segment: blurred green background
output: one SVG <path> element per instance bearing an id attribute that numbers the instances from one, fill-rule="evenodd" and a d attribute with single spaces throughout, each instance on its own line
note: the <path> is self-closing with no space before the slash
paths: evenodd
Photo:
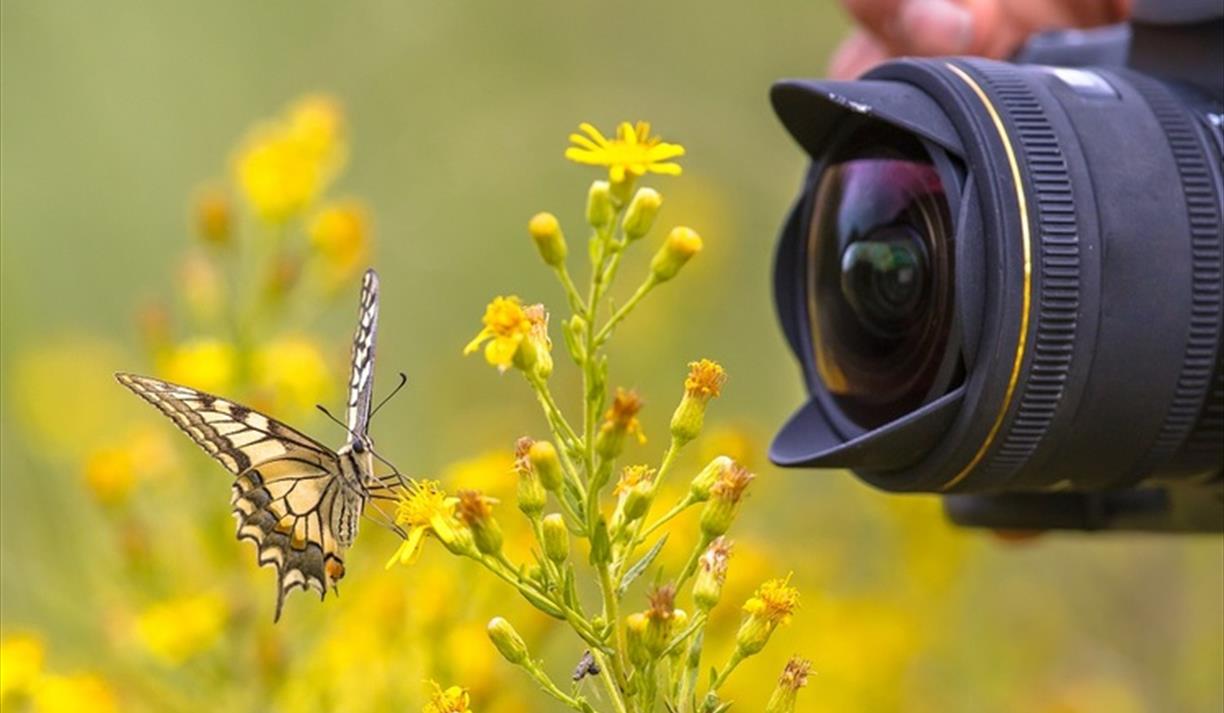
<path id="1" fill-rule="evenodd" d="M 777 77 L 819 74 L 847 19 L 833 3 L 534 3 L 414 2 L 106 3 L 5 0 L 1 5 L 0 326 L 3 633 L 8 639 L 6 675 L 43 648 L 43 663 L 70 691 L 104 685 L 122 710 L 415 710 L 428 677 L 473 688 L 475 711 L 536 709 L 542 700 L 488 649 L 483 623 L 514 606 L 559 677 L 571 668 L 582 649 L 437 549 L 416 569 L 381 569 L 395 543 L 369 526 L 350 563 L 346 596 L 323 604 L 292 596 L 281 626 L 270 625 L 273 574 L 254 569 L 249 545 L 232 542 L 224 474 L 160 421 L 152 428 L 174 447 L 172 474 L 143 483 L 131 512 L 100 504 L 81 483 L 87 462 L 143 410 L 109 378 L 111 369 L 152 370 L 137 315 L 183 288 L 179 263 L 192 242 L 191 198 L 202 184 L 226 180 L 233 151 L 249 127 L 307 93 L 325 92 L 345 107 L 350 160 L 330 195 L 361 197 L 373 221 L 373 260 L 383 278 L 380 384 L 405 370 L 411 384 L 374 427 L 382 449 L 410 474 L 493 472 L 518 435 L 544 427 L 522 381 L 459 355 L 491 296 L 512 293 L 561 307 L 561 295 L 525 238 L 524 221 L 537 210 L 553 210 L 576 237 L 590 171 L 562 160 L 566 135 L 583 120 L 611 130 L 617 120 L 648 119 L 665 139 L 687 146 L 684 177 L 651 181 L 667 196 L 662 222 L 692 225 L 707 247 L 679 281 L 660 290 L 616 336 L 612 381 L 642 390 L 648 457 L 657 458 L 687 360 L 705 356 L 721 361 L 732 378 L 711 413 L 707 450 L 732 447 L 761 474 L 738 528 L 744 554 L 732 563 L 731 581 L 743 598 L 760 579 L 794 570 L 805 605 L 767 653 L 748 662 L 729 691 L 756 710 L 790 652 L 810 657 L 816 672 L 799 705 L 812 711 L 1219 711 L 1224 703 L 1224 551 L 1219 537 L 1055 536 L 1017 545 L 950 529 L 932 498 L 884 496 L 842 474 L 776 471 L 760 455 L 771 432 L 802 399 L 801 382 L 775 325 L 769 296 L 773 236 L 801 175 L 803 161 L 770 113 L 766 89 Z M 223 592 L 221 611 L 185 655 L 158 656 L 138 623 L 152 606 L 202 592 Z M 357 289 L 350 281 L 332 297 L 296 310 L 277 327 L 310 332 L 323 342 L 335 385 L 340 382 Z M 330 443 L 342 434 L 305 409 L 292 422 Z M 573 404 L 575 377 L 559 360 L 556 390 Z M 643 275 L 644 254 L 627 267 L 626 287 Z M 722 638 L 731 637 L 738 616 L 728 612 Z"/>

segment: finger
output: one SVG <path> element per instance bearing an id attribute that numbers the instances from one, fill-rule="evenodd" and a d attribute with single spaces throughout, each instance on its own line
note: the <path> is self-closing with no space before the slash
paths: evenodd
<path id="1" fill-rule="evenodd" d="M 902 5 L 897 19 L 895 45 L 908 54 L 923 56 L 938 56 L 963 54 L 969 52 L 974 40 L 974 15 L 962 4 L 948 0 L 910 0 Z"/>
<path id="2" fill-rule="evenodd" d="M 840 44 L 831 57 L 828 68 L 828 76 L 833 79 L 844 80 L 854 79 L 889 57 L 889 53 L 880 41 L 866 31 L 858 30 Z"/>
<path id="3" fill-rule="evenodd" d="M 907 0 L 843 0 L 846 9 L 862 27 L 886 41 L 891 42 L 896 32 L 896 23 L 900 10 Z"/>

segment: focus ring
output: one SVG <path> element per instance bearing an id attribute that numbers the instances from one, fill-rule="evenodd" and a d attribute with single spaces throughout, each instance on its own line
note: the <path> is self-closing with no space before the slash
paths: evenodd
<path id="1" fill-rule="evenodd" d="M 1049 429 L 1065 390 L 1072 363 L 1080 305 L 1080 244 L 1071 179 L 1058 138 L 1038 99 L 1023 79 L 1010 66 L 998 69 L 984 63 L 976 65 L 1011 124 L 1021 150 L 1020 160 L 1029 179 L 1028 187 L 1035 213 L 1035 262 L 1039 267 L 1034 298 L 1035 324 L 1031 344 L 1031 356 L 1006 435 L 981 469 L 982 482 L 1004 482 L 1031 458 Z"/>
<path id="2" fill-rule="evenodd" d="M 1126 78 L 1147 102 L 1165 134 L 1181 180 L 1189 226 L 1192 276 L 1192 304 L 1186 346 L 1174 396 L 1149 457 L 1134 474 L 1137 479 L 1168 463 L 1183 444 L 1214 444 L 1216 451 L 1224 438 L 1224 419 L 1220 418 L 1220 391 L 1224 376 L 1220 369 L 1221 313 L 1224 307 L 1224 247 L 1221 243 L 1221 228 L 1217 189 L 1213 184 L 1211 171 L 1204 158 L 1204 147 L 1182 104 L 1157 82 L 1129 71 Z"/>

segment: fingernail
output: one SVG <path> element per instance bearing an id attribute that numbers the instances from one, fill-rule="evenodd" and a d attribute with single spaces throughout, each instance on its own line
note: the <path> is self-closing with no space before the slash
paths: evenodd
<path id="1" fill-rule="evenodd" d="M 948 0 L 914 0 L 904 6 L 900 19 L 901 27 L 910 43 L 924 54 L 956 54 L 968 51 L 972 41 L 972 15 L 967 8 Z"/>

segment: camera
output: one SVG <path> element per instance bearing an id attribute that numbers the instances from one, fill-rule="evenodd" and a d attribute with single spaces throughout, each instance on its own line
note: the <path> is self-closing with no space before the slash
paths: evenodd
<path id="1" fill-rule="evenodd" d="M 881 64 L 856 81 L 785 80 L 773 86 L 770 99 L 782 124 L 811 160 L 799 196 L 780 233 L 774 268 L 775 303 L 786 339 L 802 367 L 809 399 L 775 435 L 770 458 L 781 466 L 848 469 L 867 483 L 887 491 L 941 493 L 950 519 L 958 524 L 1010 530 L 1075 529 L 1224 531 L 1224 17 L 1217 2 L 1139 3 L 1127 25 L 1035 36 L 1010 63 L 971 57 L 905 58 Z"/>

